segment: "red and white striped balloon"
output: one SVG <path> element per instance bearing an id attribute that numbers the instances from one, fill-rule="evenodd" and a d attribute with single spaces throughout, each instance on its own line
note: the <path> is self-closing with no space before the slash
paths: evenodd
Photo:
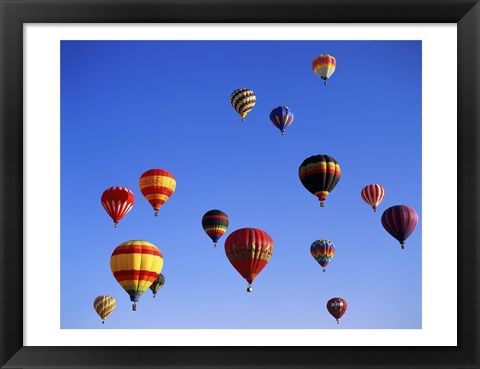
<path id="1" fill-rule="evenodd" d="M 119 186 L 114 186 L 104 191 L 101 198 L 101 202 L 106 211 L 113 220 L 115 227 L 118 227 L 118 222 L 130 211 L 134 204 L 134 195 L 131 190 L 127 188 Z"/>
<path id="2" fill-rule="evenodd" d="M 361 194 L 362 199 L 373 208 L 374 212 L 376 212 L 376 209 L 383 199 L 385 195 L 385 190 L 381 185 L 377 184 L 369 184 L 362 189 Z"/>

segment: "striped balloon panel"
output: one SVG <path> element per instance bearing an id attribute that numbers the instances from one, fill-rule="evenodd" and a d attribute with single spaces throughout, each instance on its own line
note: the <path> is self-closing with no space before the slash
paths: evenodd
<path id="1" fill-rule="evenodd" d="M 175 190 L 176 186 L 176 181 L 173 175 L 168 171 L 161 169 L 151 169 L 142 174 L 139 181 L 139 186 L 142 193 L 152 206 L 155 211 L 158 211 L 163 204 L 168 200 Z"/>
<path id="2" fill-rule="evenodd" d="M 322 267 L 326 267 L 335 254 L 335 247 L 333 243 L 329 240 L 317 240 L 312 243 L 310 250 L 311 254 L 314 258 Z"/>
<path id="3" fill-rule="evenodd" d="M 114 251 L 111 256 L 110 265 L 112 273 L 117 281 L 130 296 L 132 301 L 136 302 L 145 291 L 153 283 L 160 273 L 163 267 L 163 256 L 159 249 L 152 244 L 146 241 L 136 240 L 121 243 Z"/>
<path id="4" fill-rule="evenodd" d="M 337 320 L 341 318 L 344 314 L 347 308 L 347 303 L 344 299 L 337 297 L 330 299 L 327 303 L 327 309 L 332 316 Z"/>
<path id="5" fill-rule="evenodd" d="M 316 74 L 320 77 L 325 80 L 329 78 L 332 75 L 336 68 L 336 60 L 332 55 L 324 54 L 326 55 L 321 55 L 315 58 L 312 62 L 312 68 L 315 74 Z"/>
<path id="6" fill-rule="evenodd" d="M 165 277 L 162 275 L 164 274 L 159 274 L 159 275 L 155 281 L 149 287 L 151 291 L 155 294 L 162 288 L 165 283 Z"/>
<path id="7" fill-rule="evenodd" d="M 105 320 L 113 311 L 116 307 L 116 301 L 114 297 L 106 295 L 102 295 L 97 297 L 96 297 L 93 304 L 95 310 L 102 320 Z"/>
<path id="8" fill-rule="evenodd" d="M 371 206 L 375 210 L 380 203 L 384 198 L 385 194 L 385 190 L 384 189 L 381 185 L 377 184 L 371 184 L 364 187 L 361 192 L 361 196 L 364 201 Z"/>
<path id="9" fill-rule="evenodd" d="M 225 242 L 225 252 L 227 257 L 236 270 L 251 284 L 257 276 L 263 269 L 271 259 L 274 247 L 272 238 L 265 232 L 256 228 L 242 228 L 231 233 L 227 238 Z"/>
<path id="10" fill-rule="evenodd" d="M 409 237 L 415 228 L 418 222 L 418 215 L 416 211 L 411 207 L 403 205 L 395 205 L 385 210 L 382 216 L 381 220 L 382 224 L 385 229 L 389 233 L 403 245 L 408 237 Z"/>
<path id="11" fill-rule="evenodd" d="M 302 183 L 307 190 L 316 196 L 322 201 L 325 200 L 328 195 L 335 187 L 340 179 L 341 173 L 340 165 L 338 163 L 333 157 L 326 155 L 315 155 L 304 160 L 299 169 L 299 177 Z"/>
<path id="12" fill-rule="evenodd" d="M 107 189 L 103 193 L 101 197 L 101 203 L 104 208 L 109 215 L 116 224 L 130 211 L 134 204 L 134 194 L 127 188 L 119 186 L 115 186 Z"/>
<path id="13" fill-rule="evenodd" d="M 294 119 L 294 115 L 292 111 L 286 106 L 279 106 L 271 111 L 270 116 L 270 120 L 272 121 L 273 125 L 277 127 L 283 133 L 286 128 L 292 123 Z"/>
<path id="14" fill-rule="evenodd" d="M 229 225 L 229 219 L 226 213 L 220 210 L 209 210 L 202 218 L 202 226 L 207 235 L 211 238 L 213 242 L 217 242 L 221 236 L 225 233 Z"/>
<path id="15" fill-rule="evenodd" d="M 231 104 L 237 113 L 243 118 L 252 110 L 256 103 L 256 97 L 253 91 L 245 88 L 241 88 L 236 90 L 231 94 L 230 99 Z"/>

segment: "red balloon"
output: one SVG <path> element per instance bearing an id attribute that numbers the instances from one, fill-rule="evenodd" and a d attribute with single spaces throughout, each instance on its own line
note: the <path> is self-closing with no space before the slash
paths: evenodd
<path id="1" fill-rule="evenodd" d="M 337 297 L 330 299 L 327 303 L 327 309 L 332 316 L 336 319 L 338 325 L 339 319 L 343 316 L 347 308 L 347 303 L 344 299 Z"/>
<path id="2" fill-rule="evenodd" d="M 272 238 L 265 232 L 256 228 L 242 228 L 231 233 L 227 238 L 225 242 L 225 248 L 226 256 L 234 267 L 249 283 L 248 292 L 252 291 L 251 285 L 257 276 L 267 264 L 271 258 L 273 252 L 274 246 Z"/>
<path id="3" fill-rule="evenodd" d="M 107 189 L 103 193 L 101 198 L 101 202 L 106 211 L 110 216 L 113 220 L 116 228 L 118 226 L 118 222 L 130 211 L 134 204 L 134 194 L 127 188 L 119 186 L 115 186 Z"/>

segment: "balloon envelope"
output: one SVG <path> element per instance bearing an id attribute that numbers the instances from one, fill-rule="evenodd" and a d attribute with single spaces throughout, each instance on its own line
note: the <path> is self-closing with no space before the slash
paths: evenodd
<path id="1" fill-rule="evenodd" d="M 327 197 L 335 187 L 339 181 L 341 174 L 340 164 L 333 157 L 326 155 L 314 155 L 304 160 L 299 168 L 299 176 L 300 180 L 306 189 L 318 198 L 322 207 L 324 206 L 324 202 Z"/>
<path id="2" fill-rule="evenodd" d="M 93 304 L 95 310 L 102 320 L 103 321 L 113 312 L 116 307 L 116 301 L 114 297 L 107 295 L 102 295 L 97 297 L 96 297 Z"/>
<path id="3" fill-rule="evenodd" d="M 382 215 L 381 222 L 383 226 L 393 237 L 399 241 L 403 249 L 407 238 L 409 237 L 415 228 L 418 222 L 418 215 L 414 208 L 404 205 L 395 205 L 385 210 Z"/>
<path id="4" fill-rule="evenodd" d="M 252 90 L 245 88 L 236 89 L 231 95 L 230 100 L 231 104 L 235 111 L 241 116 L 243 121 L 248 113 L 252 110 L 256 103 L 256 98 L 255 94 Z"/>
<path id="5" fill-rule="evenodd" d="M 378 206 L 384 198 L 385 194 L 385 190 L 381 185 L 377 184 L 369 184 L 362 189 L 361 194 L 362 199 L 373 208 L 374 212 L 375 212 Z"/>
<path id="6" fill-rule="evenodd" d="M 310 249 L 311 253 L 314 258 L 321 266 L 325 268 L 333 257 L 335 253 L 335 245 L 329 240 L 325 240 L 321 239 L 313 242 Z"/>
<path id="7" fill-rule="evenodd" d="M 207 235 L 211 238 L 215 246 L 218 241 L 223 235 L 226 231 L 229 225 L 229 219 L 226 213 L 220 210 L 209 210 L 211 211 L 206 212 L 202 218 L 202 226 Z"/>
<path id="8" fill-rule="evenodd" d="M 251 284 L 271 259 L 274 247 L 272 238 L 265 232 L 257 228 L 242 228 L 231 233 L 227 238 L 225 242 L 225 248 L 226 256 L 237 271 Z"/>
<path id="9" fill-rule="evenodd" d="M 277 127 L 281 131 L 282 135 L 283 135 L 286 128 L 290 126 L 294 119 L 293 111 L 286 106 L 279 106 L 271 111 L 270 116 L 270 120 L 272 121 L 273 125 Z"/>
<path id="10" fill-rule="evenodd" d="M 315 74 L 317 74 L 320 78 L 324 80 L 326 86 L 328 80 L 334 72 L 336 68 L 336 59 L 332 56 L 328 54 L 320 55 L 312 61 L 312 68 Z"/>
<path id="11" fill-rule="evenodd" d="M 134 204 L 134 195 L 131 190 L 127 188 L 119 186 L 111 187 L 104 191 L 101 197 L 101 201 L 102 205 L 108 214 L 114 222 L 115 226 L 117 226 L 120 220 L 130 211 Z"/>
<path id="12" fill-rule="evenodd" d="M 332 316 L 336 319 L 338 324 L 339 319 L 343 316 L 347 308 L 347 301 L 342 298 L 337 297 L 330 299 L 327 303 L 327 309 Z"/>
<path id="13" fill-rule="evenodd" d="M 176 188 L 176 181 L 173 174 L 163 169 L 151 169 L 142 174 L 139 181 L 139 186 L 142 193 L 147 200 L 152 206 L 155 211 L 156 217 L 160 208 L 172 195 Z"/>
<path id="14" fill-rule="evenodd" d="M 163 274 L 159 274 L 159 275 L 155 281 L 151 284 L 149 288 L 153 293 L 153 297 L 155 297 L 158 291 L 164 286 L 165 282 L 165 276 L 164 278 Z"/>
<path id="15" fill-rule="evenodd" d="M 117 281 L 128 294 L 132 302 L 138 302 L 141 296 L 145 291 L 153 283 L 160 273 L 163 267 L 163 256 L 159 249 L 154 245 L 149 242 L 140 240 L 131 240 L 123 243 L 116 247 L 111 256 L 110 265 L 112 273 Z M 137 305 L 133 304 L 134 311 Z"/>

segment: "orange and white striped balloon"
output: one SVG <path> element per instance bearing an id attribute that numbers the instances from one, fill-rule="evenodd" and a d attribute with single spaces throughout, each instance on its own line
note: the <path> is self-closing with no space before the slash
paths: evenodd
<path id="1" fill-rule="evenodd" d="M 369 184 L 362 189 L 361 194 L 362 199 L 368 204 L 371 205 L 375 213 L 377 207 L 381 202 L 383 199 L 385 195 L 385 190 L 381 185 L 377 184 Z"/>
<path id="2" fill-rule="evenodd" d="M 327 85 L 327 81 L 331 76 L 334 72 L 336 68 L 336 58 L 328 54 L 324 55 L 320 55 L 312 61 L 312 68 L 315 74 L 317 74 L 320 78 L 324 80 L 324 84 Z"/>
<path id="3" fill-rule="evenodd" d="M 155 216 L 158 216 L 158 212 L 161 206 L 168 200 L 175 190 L 176 186 L 176 181 L 173 174 L 163 169 L 151 169 L 142 174 L 139 181 L 139 186 L 142 193 L 152 206 L 155 212 Z"/>

